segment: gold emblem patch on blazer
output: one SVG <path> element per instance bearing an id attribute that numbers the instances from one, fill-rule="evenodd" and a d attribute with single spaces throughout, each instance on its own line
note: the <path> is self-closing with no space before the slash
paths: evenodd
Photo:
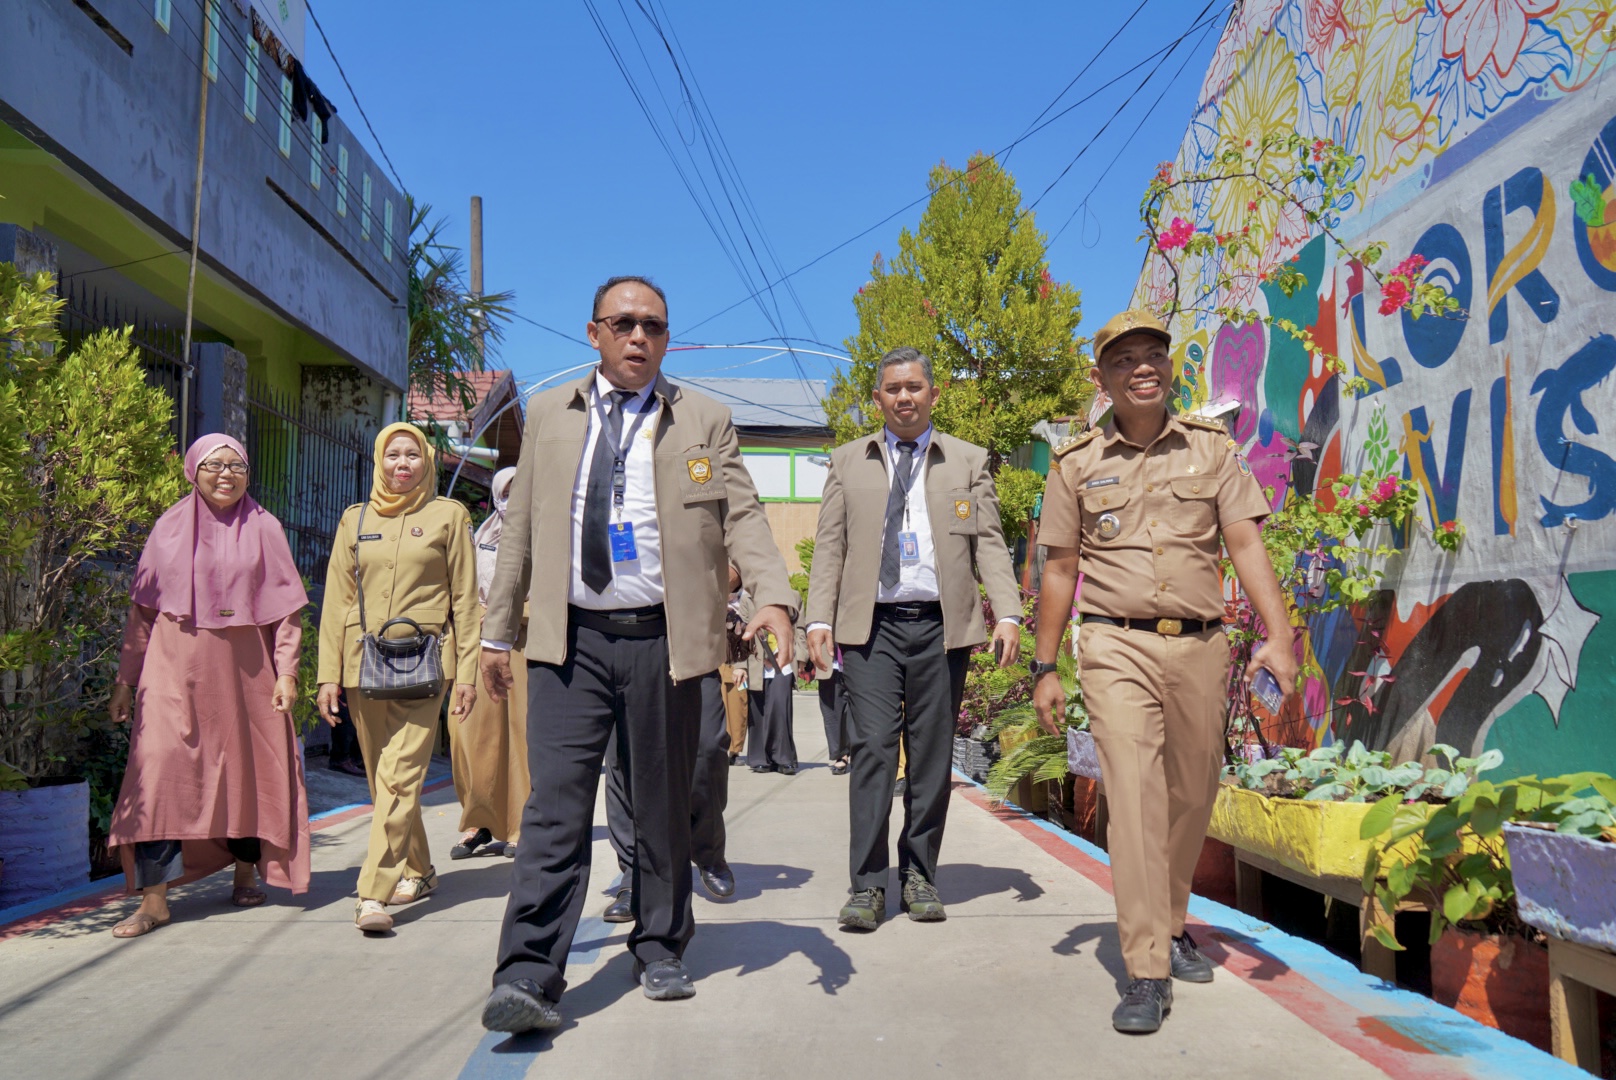
<path id="1" fill-rule="evenodd" d="M 690 459 L 687 463 L 689 475 L 693 482 L 700 484 L 705 484 L 711 479 L 712 473 L 709 457 Z"/>
<path id="2" fill-rule="evenodd" d="M 969 519 L 971 512 L 971 507 L 969 501 L 963 500 L 956 500 L 954 505 L 956 517 L 962 520 Z"/>

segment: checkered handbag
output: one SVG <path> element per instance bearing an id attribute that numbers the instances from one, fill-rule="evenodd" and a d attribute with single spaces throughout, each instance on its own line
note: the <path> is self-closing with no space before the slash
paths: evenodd
<path id="1" fill-rule="evenodd" d="M 373 635 L 368 632 L 359 564 L 359 545 L 357 539 L 354 546 L 354 573 L 361 623 L 361 656 L 358 689 L 365 698 L 376 700 L 433 698 L 441 694 L 445 685 L 439 636 L 425 632 L 414 620 L 402 617 L 389 620 Z M 390 627 L 407 626 L 414 629 L 413 636 L 389 638 L 385 636 Z M 356 534 L 362 534 L 366 506 L 362 505 Z"/>

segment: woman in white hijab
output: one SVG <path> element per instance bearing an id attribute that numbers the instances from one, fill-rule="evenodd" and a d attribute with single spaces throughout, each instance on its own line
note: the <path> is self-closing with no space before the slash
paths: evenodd
<path id="1" fill-rule="evenodd" d="M 514 664 L 515 684 L 502 703 L 482 694 L 464 723 L 452 726 L 451 754 L 455 789 L 462 808 L 461 841 L 451 849 L 451 858 L 462 859 L 495 842 L 503 844 L 503 855 L 514 857 L 524 804 L 530 792 L 526 734 L 527 705 L 525 664 Z M 517 469 L 505 467 L 494 475 L 491 493 L 493 511 L 475 533 L 479 598 L 486 609 L 488 589 L 492 580 L 511 485 Z M 525 644 L 526 614 L 516 646 L 518 652 Z"/>

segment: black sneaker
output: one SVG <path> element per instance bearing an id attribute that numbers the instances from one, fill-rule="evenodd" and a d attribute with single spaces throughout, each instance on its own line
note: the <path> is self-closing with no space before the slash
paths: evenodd
<path id="1" fill-rule="evenodd" d="M 945 910 L 935 886 L 921 875 L 919 871 L 912 868 L 905 873 L 902 894 L 903 907 L 912 921 L 923 922 L 942 921 L 946 919 Z"/>
<path id="2" fill-rule="evenodd" d="M 562 1024 L 562 1018 L 555 1004 L 547 999 L 534 981 L 520 978 L 511 983 L 496 986 L 486 1001 L 482 1014 L 482 1023 L 486 1030 L 510 1033 L 554 1029 Z"/>
<path id="3" fill-rule="evenodd" d="M 849 901 L 840 911 L 838 919 L 839 925 L 845 929 L 866 930 L 874 930 L 885 917 L 885 892 L 881 887 L 854 891 Z"/>
<path id="4" fill-rule="evenodd" d="M 1159 1030 L 1163 1019 L 1171 1009 L 1173 993 L 1170 979 L 1134 979 L 1129 985 L 1121 1001 L 1113 1013 L 1113 1027 L 1120 1032 L 1134 1034 L 1149 1034 Z"/>
<path id="5" fill-rule="evenodd" d="M 1192 983 L 1211 983 L 1214 978 L 1214 969 L 1209 959 L 1199 952 L 1193 940 L 1187 931 L 1172 939 L 1170 948 L 1171 978 Z"/>
<path id="6" fill-rule="evenodd" d="M 688 971 L 678 958 L 665 958 L 651 961 L 648 965 L 636 959 L 634 966 L 635 979 L 641 984 L 645 996 L 652 1000 L 677 1000 L 694 996 L 696 991 Z"/>

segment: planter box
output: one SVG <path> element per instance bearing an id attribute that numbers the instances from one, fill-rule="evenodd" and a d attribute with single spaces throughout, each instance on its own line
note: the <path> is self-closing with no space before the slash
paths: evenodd
<path id="1" fill-rule="evenodd" d="M 1275 798 L 1226 784 L 1220 787 L 1208 834 L 1236 848 L 1254 853 L 1297 872 L 1315 877 L 1361 879 L 1373 843 L 1359 838 L 1361 822 L 1374 803 L 1313 802 L 1290 798 Z"/>
<path id="2" fill-rule="evenodd" d="M 1506 825 L 1505 832 L 1521 920 L 1553 937 L 1616 953 L 1616 844 L 1529 827 Z"/>
<path id="3" fill-rule="evenodd" d="M 1517 936 L 1487 935 L 1449 928 L 1431 949 L 1432 998 L 1479 1022 L 1548 1051 L 1551 1046 L 1549 991 L 1549 953 L 1544 947 Z"/>
<path id="4" fill-rule="evenodd" d="M 954 740 L 952 756 L 954 768 L 978 783 L 985 783 L 990 766 L 999 759 L 999 744 L 995 741 L 985 741 L 957 735 Z"/>
<path id="5" fill-rule="evenodd" d="M 1090 731 L 1069 728 L 1067 732 L 1067 756 L 1068 770 L 1071 774 L 1099 782 L 1102 778 L 1096 744 Z"/>
<path id="6" fill-rule="evenodd" d="M 36 900 L 89 881 L 89 788 L 85 781 L 0 793 L 0 860 L 5 866 L 4 878 L 0 880 L 0 909 Z"/>

